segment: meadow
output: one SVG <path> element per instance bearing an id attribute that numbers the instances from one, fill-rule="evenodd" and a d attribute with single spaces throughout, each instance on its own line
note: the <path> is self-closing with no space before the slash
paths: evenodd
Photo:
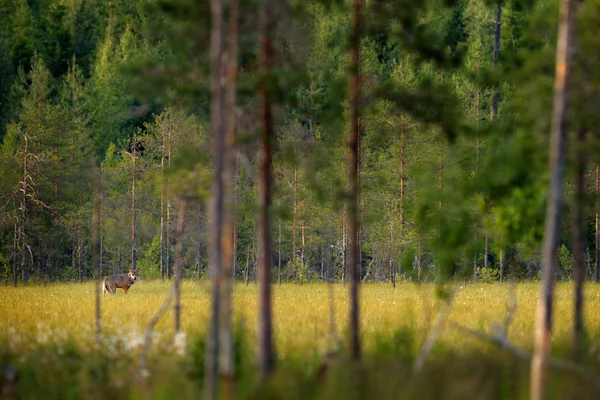
<path id="1" fill-rule="evenodd" d="M 343 348 L 348 310 L 348 286 L 320 284 L 275 284 L 273 296 L 275 340 L 279 370 L 271 385 L 258 384 L 253 363 L 257 321 L 256 286 L 237 284 L 234 289 L 234 319 L 236 328 L 237 398 L 350 398 L 354 397 L 393 398 L 501 398 L 526 398 L 528 363 L 488 342 L 453 328 L 457 324 L 488 333 L 496 332 L 504 323 L 510 299 L 517 299 L 508 334 L 509 341 L 527 351 L 532 351 L 534 314 L 539 288 L 537 283 L 519 283 L 512 293 L 509 284 L 454 284 L 454 300 L 445 325 L 420 374 L 413 373 L 414 361 L 445 302 L 437 294 L 435 285 L 403 283 L 394 288 L 381 284 L 363 284 L 360 291 L 361 321 L 364 361 L 359 367 L 346 362 Z M 169 283 L 157 281 L 140 281 L 126 295 L 102 296 L 102 346 L 96 346 L 94 330 L 94 286 L 92 282 L 0 288 L 0 360 L 5 367 L 2 385 L 7 397 L 34 398 L 42 394 L 47 398 L 148 398 L 193 398 L 201 394 L 204 342 L 209 313 L 208 284 L 185 280 L 182 286 L 182 335 L 174 336 L 172 310 L 165 313 L 157 326 L 150 354 L 149 385 L 132 385 L 146 327 L 169 290 Z M 572 283 L 560 283 L 556 290 L 554 341 L 554 355 L 566 361 L 571 358 L 572 307 Z M 594 341 L 600 335 L 600 286 L 588 284 L 585 290 L 585 322 L 589 340 L 583 363 L 588 371 L 600 373 L 600 344 Z M 563 398 L 566 392 L 593 398 L 594 383 L 572 373 L 554 371 L 552 381 L 554 398 Z M 18 372 L 18 379 L 11 383 L 6 378 L 6 368 Z M 331 363 L 325 363 L 326 355 L 337 348 L 338 352 Z M 336 323 L 330 323 L 331 309 Z"/>

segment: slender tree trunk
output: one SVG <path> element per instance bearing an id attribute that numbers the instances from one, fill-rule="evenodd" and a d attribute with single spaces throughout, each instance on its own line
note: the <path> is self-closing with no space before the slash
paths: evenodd
<path id="1" fill-rule="evenodd" d="M 301 258 L 301 264 L 304 269 L 305 263 L 305 223 L 306 222 L 302 221 L 301 226 L 301 237 L 302 241 Z M 308 268 L 306 268 L 306 279 L 308 282 L 309 273 Z"/>
<path id="2" fill-rule="evenodd" d="M 170 279 L 172 278 L 172 268 L 171 245 L 171 216 L 172 204 L 170 199 L 168 199 L 166 209 L 166 235 L 165 233 L 166 239 L 166 262 L 165 266 L 166 270 L 167 278 Z"/>
<path id="3" fill-rule="evenodd" d="M 585 131 L 581 128 L 577 130 L 575 141 L 576 153 L 575 168 L 575 190 L 572 208 L 571 230 L 572 234 L 574 263 L 573 270 L 575 285 L 574 319 L 573 342 L 573 347 L 576 358 L 580 358 L 583 348 L 583 332 L 584 328 L 583 311 L 583 289 L 585 273 L 584 264 L 584 253 L 585 249 L 583 231 L 583 204 L 585 200 L 585 176 L 586 162 L 584 152 Z"/>
<path id="4" fill-rule="evenodd" d="M 500 270 L 500 274 L 499 279 L 501 284 L 503 281 L 505 268 L 504 255 L 504 250 L 502 247 L 499 251 L 499 258 Z"/>
<path id="5" fill-rule="evenodd" d="M 489 246 L 489 236 L 486 231 L 485 237 L 484 252 L 484 268 L 487 269 L 488 269 L 488 264 Z"/>
<path id="6" fill-rule="evenodd" d="M 210 55 L 211 81 L 211 105 L 210 124 L 215 166 L 215 172 L 212 192 L 210 237 L 211 241 L 209 272 L 211 283 L 212 302 L 210 327 L 208 341 L 208 348 L 206 353 L 205 384 L 205 398 L 211 400 L 217 398 L 217 382 L 219 347 L 219 319 L 221 312 L 220 284 L 222 264 L 222 245 L 224 214 L 224 184 L 223 180 L 225 141 L 223 117 L 223 106 L 224 102 L 222 82 L 223 54 L 223 5 L 221 0 L 211 0 L 211 32 Z"/>
<path id="7" fill-rule="evenodd" d="M 197 244 L 197 274 L 198 280 L 201 280 L 202 262 L 202 233 L 201 210 L 201 204 L 198 204 L 197 211 L 197 233 L 198 237 Z"/>
<path id="8" fill-rule="evenodd" d="M 99 222 L 98 220 L 99 228 L 98 226 L 99 232 L 99 259 L 100 277 L 101 279 L 104 273 L 103 268 L 103 256 L 104 258 L 103 252 L 104 248 L 103 247 L 103 240 L 102 236 L 103 228 L 103 216 L 102 212 L 103 198 L 103 173 L 101 167 L 99 170 L 99 183 L 100 189 L 99 198 L 100 196 L 99 203 Z"/>
<path id="9" fill-rule="evenodd" d="M 296 257 L 297 245 L 297 241 L 296 237 L 297 233 L 297 180 L 297 169 L 295 166 L 294 171 L 293 194 L 293 211 L 292 244 L 292 261 L 294 261 Z"/>
<path id="10" fill-rule="evenodd" d="M 359 144 L 360 96 L 360 48 L 362 0 L 354 0 L 353 4 L 352 29 L 350 45 L 351 59 L 351 72 L 349 84 L 351 111 L 351 130 L 348 143 L 349 149 L 349 168 L 350 192 L 348 203 L 349 216 L 348 220 L 350 235 L 349 265 L 351 282 L 350 291 L 349 336 L 349 345 L 351 358 L 355 361 L 359 361 L 361 356 L 359 316 L 358 283 L 359 279 L 358 272 L 358 250 L 359 216 L 358 204 L 359 196 L 358 176 L 359 162 L 358 156 Z"/>
<path id="11" fill-rule="evenodd" d="M 476 163 L 475 170 L 477 176 L 479 173 L 479 167 L 480 145 L 480 137 L 478 131 L 476 141 Z M 480 91 L 479 87 L 476 91 L 476 125 L 478 125 L 480 118 Z M 477 255 L 476 253 L 473 263 L 473 281 L 477 282 Z M 474 236 L 474 240 L 477 241 L 477 233 L 478 225 L 479 224 L 475 223 Z M 486 240 L 487 238 L 487 232 L 486 234 Z M 484 256 L 484 261 L 486 258 Z M 486 244 L 487 247 L 487 241 Z"/>
<path id="12" fill-rule="evenodd" d="M 101 175 L 99 168 L 95 167 L 95 191 L 94 206 L 92 218 L 92 234 L 93 252 L 92 254 L 94 267 L 95 289 L 95 323 L 97 344 L 100 345 L 101 337 L 101 281 L 102 275 L 101 271 L 100 250 L 100 236 L 101 232 L 100 227 L 100 222 L 102 187 Z"/>
<path id="13" fill-rule="evenodd" d="M 22 218 L 22 224 L 21 233 L 22 237 L 21 252 L 21 267 L 23 283 L 28 283 L 28 269 L 26 256 L 27 242 L 27 233 L 28 204 L 27 200 L 28 194 L 28 183 L 29 178 L 28 165 L 28 145 L 29 139 L 27 135 L 24 135 L 24 142 L 23 169 L 22 188 L 23 194 L 21 206 Z"/>
<path id="14" fill-rule="evenodd" d="M 82 263 L 82 255 L 81 257 L 83 243 L 82 245 L 82 235 L 81 228 L 79 228 L 77 242 L 77 255 L 78 273 L 78 277 L 79 283 L 82 283 L 83 278 Z"/>
<path id="15" fill-rule="evenodd" d="M 396 285 L 395 281 L 394 258 L 395 248 L 394 231 L 394 227 L 393 223 L 394 217 L 394 201 L 392 200 L 390 215 L 390 256 L 389 263 L 390 275 L 390 279 L 393 289 Z"/>
<path id="16" fill-rule="evenodd" d="M 279 229 L 278 234 L 279 232 L 278 241 L 278 284 L 281 285 L 281 266 L 282 268 L 281 258 L 282 252 L 281 254 L 282 240 L 282 220 L 280 216 L 279 219 Z"/>
<path id="17" fill-rule="evenodd" d="M 17 263 L 17 248 L 18 236 L 17 219 L 15 218 L 14 228 L 13 249 L 13 281 L 14 287 L 17 287 L 18 270 Z"/>
<path id="18" fill-rule="evenodd" d="M 493 66 L 494 72 L 497 68 L 497 65 L 500 52 L 501 35 L 502 13 L 502 6 L 499 1 L 496 6 L 495 32 L 494 39 L 493 62 Z M 490 112 L 490 120 L 493 121 L 496 119 L 498 112 L 498 88 L 494 85 L 492 89 Z M 503 282 L 504 268 L 504 249 L 501 247 L 499 256 L 500 258 L 500 282 Z"/>
<path id="19" fill-rule="evenodd" d="M 600 211 L 599 213 L 600 205 L 600 168 L 596 164 L 596 208 L 595 206 L 596 214 L 596 221 L 595 225 L 596 233 L 596 259 L 594 262 L 594 283 L 598 283 L 600 280 Z"/>
<path id="20" fill-rule="evenodd" d="M 261 136 L 262 151 L 260 165 L 260 172 L 258 184 L 258 191 L 259 209 L 258 213 L 259 247 L 258 279 L 259 307 L 258 350 L 259 364 L 263 378 L 269 377 L 275 370 L 275 361 L 273 341 L 271 293 L 272 258 L 271 250 L 270 219 L 272 171 L 272 149 L 274 137 L 273 130 L 273 107 L 271 94 L 266 82 L 263 81 L 259 87 L 260 119 L 262 131 Z M 272 67 L 274 48 L 273 50 L 272 38 L 274 23 L 272 19 L 272 0 L 264 0 L 260 12 L 260 63 L 263 79 L 265 79 Z"/>
<path id="21" fill-rule="evenodd" d="M 131 222 L 131 232 L 132 244 L 131 253 L 132 251 L 131 260 L 131 267 L 133 270 L 137 270 L 137 262 L 136 233 L 136 167 L 136 147 L 137 143 L 134 135 L 131 152 L 132 158 L 132 187 L 131 191 L 132 195 L 131 212 L 132 217 Z"/>
<path id="22" fill-rule="evenodd" d="M 164 281 L 165 275 L 165 261 L 164 238 L 164 229 L 165 225 L 164 216 L 164 204 L 165 200 L 164 185 L 164 153 L 161 158 L 161 173 L 162 177 L 161 182 L 160 210 L 160 231 L 159 235 L 160 247 L 160 275 L 162 280 Z M 163 136 L 163 149 L 164 147 L 164 134 Z"/>
<path id="23" fill-rule="evenodd" d="M 567 104 L 569 84 L 570 62 L 573 50 L 572 41 L 576 0 L 563 0 L 560 9 L 560 16 L 557 41 L 555 87 L 550 152 L 550 191 L 546 217 L 543 254 L 543 266 L 541 290 L 537 308 L 534 350 L 531 366 L 530 394 L 531 400 L 542 400 L 545 396 L 545 389 L 551 351 L 553 296 L 555 281 L 555 271 L 557 260 L 557 249 L 560 233 L 560 224 L 563 201 L 563 190 L 565 170 L 567 119 Z"/>
<path id="24" fill-rule="evenodd" d="M 406 130 L 406 117 L 402 114 L 401 121 L 401 134 L 400 138 L 401 142 L 400 155 L 400 188 L 399 211 L 400 232 L 400 236 L 401 240 L 404 240 L 405 212 L 405 207 L 404 203 L 406 180 L 405 174 L 406 160 L 405 152 L 406 148 L 405 132 Z M 402 256 L 405 249 L 401 243 L 400 254 L 401 254 L 400 263 L 399 267 L 400 267 L 399 273 L 402 273 Z"/>
<path id="25" fill-rule="evenodd" d="M 187 207 L 187 202 L 182 198 L 180 202 L 179 212 L 176 229 L 175 267 L 174 276 L 174 301 L 175 299 L 174 308 L 174 324 L 175 334 L 180 333 L 180 322 L 181 306 L 180 299 L 181 291 L 180 286 L 183 275 L 182 254 L 182 248 L 185 219 L 185 214 Z"/>
<path id="26" fill-rule="evenodd" d="M 347 243 L 346 220 L 346 211 L 344 206 L 344 209 L 342 223 L 342 268 L 341 275 L 342 283 L 344 286 L 346 282 L 347 258 L 346 260 L 347 250 Z"/>
<path id="27" fill-rule="evenodd" d="M 502 7 L 500 1 L 496 5 L 495 33 L 494 37 L 493 60 L 493 69 L 496 70 L 497 68 L 497 64 L 500 51 L 501 35 L 502 11 Z M 492 90 L 490 112 L 490 119 L 495 121 L 498 111 L 498 100 L 497 87 L 493 85 Z"/>
<path id="28" fill-rule="evenodd" d="M 221 305 L 219 319 L 219 369 L 226 391 L 227 398 L 233 398 L 232 386 L 234 366 L 232 324 L 232 286 L 231 273 L 234 260 L 234 223 L 235 219 L 234 208 L 235 199 L 234 184 L 236 121 L 237 70 L 238 66 L 238 34 L 239 0 L 230 0 L 229 23 L 227 37 L 227 70 L 225 96 L 225 113 L 226 117 L 224 121 L 225 139 L 225 145 L 223 157 L 223 185 L 224 207 L 223 226 L 221 242 L 222 262 L 220 284 L 220 297 Z"/>
<path id="29" fill-rule="evenodd" d="M 245 285 L 247 286 L 249 283 L 249 276 L 250 258 L 250 247 L 248 247 L 247 250 L 246 266 L 244 274 Z"/>

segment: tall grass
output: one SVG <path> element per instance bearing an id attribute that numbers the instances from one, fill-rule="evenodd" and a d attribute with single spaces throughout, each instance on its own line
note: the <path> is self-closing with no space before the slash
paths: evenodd
<path id="1" fill-rule="evenodd" d="M 443 303 L 436 295 L 436 287 L 430 284 L 418 285 L 404 283 L 394 289 L 387 285 L 365 284 L 360 289 L 361 329 L 365 350 L 365 361 L 357 371 L 344 362 L 327 367 L 328 378 L 322 382 L 325 355 L 339 343 L 344 344 L 348 312 L 348 287 L 337 284 L 333 287 L 336 338 L 331 332 L 329 309 L 329 289 L 326 284 L 284 285 L 273 287 L 275 342 L 280 368 L 278 379 L 269 385 L 256 385 L 253 380 L 254 347 L 257 323 L 256 286 L 237 284 L 234 289 L 234 317 L 237 328 L 239 382 L 247 382 L 242 397 L 345 398 L 359 394 L 375 398 L 390 398 L 422 396 L 429 398 L 458 398 L 472 390 L 486 398 L 496 392 L 500 398 L 523 397 L 528 365 L 489 345 L 448 327 L 444 329 L 425 370 L 418 379 L 411 378 L 414 358 L 424 341 Z M 96 348 L 94 340 L 94 283 L 18 287 L 0 287 L 0 338 L 2 361 L 21 371 L 22 392 L 34 395 L 45 385 L 76 387 L 73 397 L 111 396 L 126 397 L 144 395 L 146 389 L 159 398 L 197 396 L 202 372 L 203 342 L 210 309 L 208 285 L 192 281 L 184 282 L 182 288 L 182 328 L 185 334 L 174 339 L 172 310 L 165 314 L 157 326 L 148 372 L 152 378 L 152 390 L 129 385 L 142 343 L 142 336 L 148 322 L 169 290 L 169 283 L 157 281 L 141 281 L 132 287 L 126 296 L 119 291 L 116 296 L 102 296 L 102 348 Z M 488 332 L 503 324 L 510 286 L 497 284 L 458 285 L 448 321 Z M 528 351 L 532 347 L 534 315 L 538 292 L 538 284 L 520 283 L 516 289 L 517 308 L 509 332 L 510 340 Z M 554 339 L 557 354 L 564 358 L 570 357 L 570 337 L 572 330 L 572 284 L 565 283 L 557 285 Z M 600 286 L 589 285 L 585 288 L 585 319 L 588 336 L 592 339 L 600 334 Z M 592 370 L 599 367 L 600 346 L 591 339 L 586 362 Z M 70 378 L 69 360 L 77 369 L 77 378 Z M 347 392 L 359 380 L 365 388 Z M 64 388 L 49 397 L 64 398 Z M 425 377 L 432 378 L 436 385 L 427 385 Z M 555 384 L 560 385 L 562 375 L 557 375 Z"/>

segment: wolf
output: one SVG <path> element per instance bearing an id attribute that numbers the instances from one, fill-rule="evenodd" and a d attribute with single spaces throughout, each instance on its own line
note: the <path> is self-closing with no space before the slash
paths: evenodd
<path id="1" fill-rule="evenodd" d="M 137 281 L 138 275 L 138 270 L 130 269 L 128 274 L 116 274 L 107 276 L 104 280 L 103 285 L 103 294 L 110 293 L 108 294 L 115 295 L 116 293 L 116 289 L 120 287 L 125 295 L 130 287 Z"/>

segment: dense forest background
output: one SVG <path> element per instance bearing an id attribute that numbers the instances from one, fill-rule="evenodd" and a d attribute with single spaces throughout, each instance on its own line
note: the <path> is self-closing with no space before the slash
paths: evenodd
<path id="1" fill-rule="evenodd" d="M 210 87 L 208 58 L 210 17 L 209 8 L 190 1 L 8 0 L 0 3 L 0 274 L 4 283 L 85 279 L 93 277 L 91 226 L 95 180 L 102 179 L 100 267 L 104 275 L 137 267 L 145 278 L 171 278 L 174 263 L 176 227 L 182 221 L 183 243 L 181 258 L 185 277 L 205 277 L 209 258 L 207 201 L 211 193 L 213 158 L 208 132 Z M 437 281 L 447 278 L 488 281 L 503 280 L 510 274 L 521 279 L 538 279 L 548 180 L 547 153 L 551 117 L 557 11 L 557 2 L 459 0 L 435 7 L 372 1 L 366 7 L 360 41 L 361 104 L 359 162 L 360 200 L 359 264 L 361 281 Z M 265 77 L 258 68 L 257 3 L 242 1 L 239 22 L 240 49 L 237 114 L 225 116 L 236 121 L 234 259 L 233 274 L 237 279 L 254 280 L 257 254 L 256 183 L 258 172 L 258 84 L 267 80 L 276 99 L 272 224 L 274 281 L 348 280 L 347 161 L 349 44 L 351 21 L 350 4 L 324 1 L 276 3 L 274 67 Z M 577 47 L 572 75 L 571 130 L 584 132 L 584 141 L 570 149 L 583 151 L 587 163 L 584 211 L 585 262 L 588 276 L 598 276 L 598 179 L 596 139 L 600 50 L 593 30 L 600 18 L 600 6 L 591 0 L 581 5 L 575 34 Z M 572 244 L 567 211 L 559 251 L 558 279 L 570 279 L 572 272 Z M 571 197 L 573 177 L 567 179 L 567 198 Z"/>

